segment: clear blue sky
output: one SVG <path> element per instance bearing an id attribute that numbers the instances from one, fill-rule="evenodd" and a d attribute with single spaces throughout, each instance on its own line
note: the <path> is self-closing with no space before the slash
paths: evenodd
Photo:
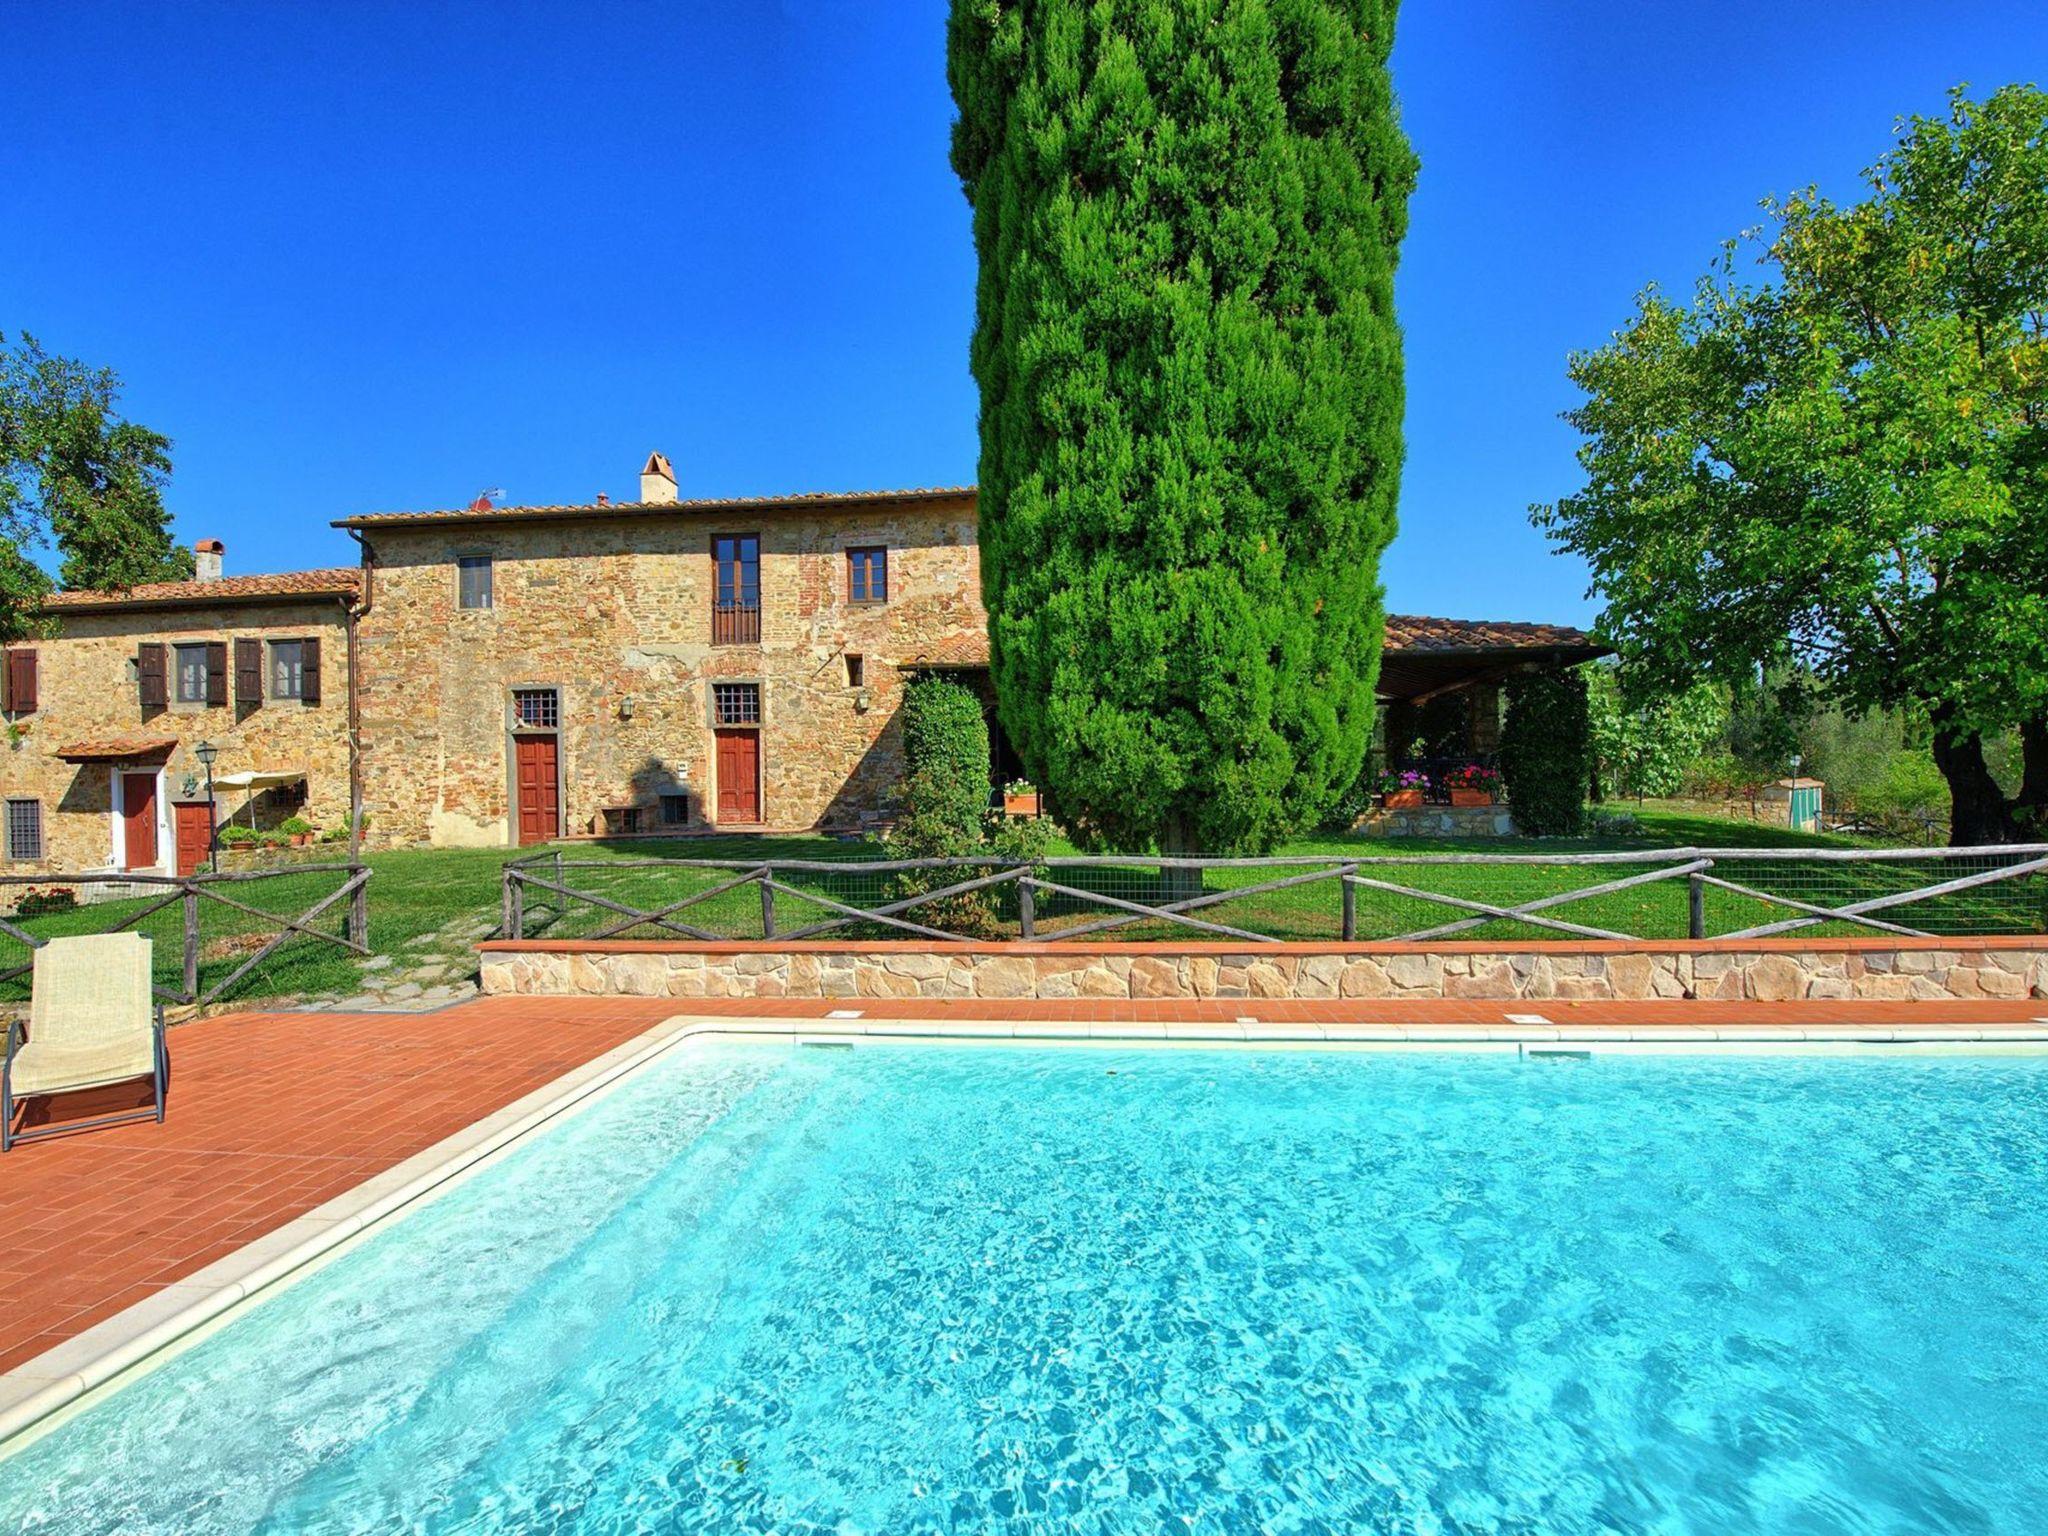
<path id="1" fill-rule="evenodd" d="M 354 547 L 325 522 L 344 513 L 457 504 L 492 486 L 523 502 L 629 495 L 648 449 L 670 453 L 686 495 L 959 483 L 975 474 L 975 394 L 965 365 L 974 273 L 966 207 L 948 167 L 942 0 L 725 0 L 675 4 L 109 3 L 0 0 L 0 327 L 122 372 L 129 413 L 176 440 L 172 501 L 181 538 L 224 537 L 231 571 L 353 561 Z M 1423 168 L 1399 284 L 1411 391 L 1401 533 L 1383 571 L 1396 610 L 1570 620 L 1590 615 L 1581 570 L 1546 551 L 1524 508 L 1574 485 L 1565 354 L 1603 339 L 1647 280 L 1685 287 L 1767 194 L 1809 184 L 1848 194 L 1902 112 L 1937 112 L 1949 84 L 2048 80 L 2048 13 L 2041 0 L 1808 4 L 1743 0 L 1410 0 L 1401 19 L 1395 79 Z"/>

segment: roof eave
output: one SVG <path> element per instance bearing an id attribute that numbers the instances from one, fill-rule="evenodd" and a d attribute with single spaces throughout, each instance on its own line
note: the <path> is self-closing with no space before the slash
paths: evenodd
<path id="1" fill-rule="evenodd" d="M 42 604 L 38 610 L 39 616 L 58 618 L 81 615 L 184 609 L 199 609 L 231 605 L 289 604 L 297 602 L 320 603 L 336 600 L 349 600 L 357 597 L 357 588 L 336 587 L 329 589 L 310 589 L 265 593 L 225 593 L 171 598 L 119 599 L 73 604 Z"/>
<path id="2" fill-rule="evenodd" d="M 842 510 L 861 506 L 975 500 L 975 491 L 969 487 L 887 492 L 868 492 L 806 497 L 768 497 L 710 501 L 615 503 L 552 507 L 508 508 L 477 511 L 466 509 L 367 514 L 333 520 L 330 526 L 348 530 L 479 526 L 566 521 L 634 520 L 668 517 L 707 518 L 768 513 L 794 513 Z"/>

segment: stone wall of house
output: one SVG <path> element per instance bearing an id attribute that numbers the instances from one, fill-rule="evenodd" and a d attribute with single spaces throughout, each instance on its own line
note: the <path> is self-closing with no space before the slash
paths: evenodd
<path id="1" fill-rule="evenodd" d="M 161 766 L 157 867 L 169 873 L 176 855 L 172 803 L 204 800 L 206 773 L 190 749 L 203 738 L 219 746 L 216 776 L 252 770 L 296 770 L 306 774 L 305 804 L 274 792 L 256 803 L 260 823 L 299 813 L 320 827 L 345 825 L 349 808 L 346 615 L 340 599 L 330 598 L 123 612 L 70 612 L 55 621 L 55 632 L 22 645 L 37 652 L 38 707 L 33 714 L 9 715 L 6 737 L 0 744 L 0 797 L 36 799 L 42 806 L 45 857 L 38 861 L 0 860 L 10 874 L 74 873 L 110 867 L 116 856 L 112 782 L 119 764 L 63 762 L 56 754 L 68 745 L 113 739 L 172 739 L 170 754 L 133 763 L 133 771 Z M 229 702 L 223 706 L 178 704 L 144 715 L 133 666 L 139 644 L 223 641 L 228 647 Z M 234 640 L 251 637 L 273 641 L 317 637 L 321 643 L 321 703 L 269 700 L 267 645 L 265 701 L 256 707 L 236 702 L 233 673 Z M 244 802 L 223 792 L 217 810 L 224 820 Z"/>
<path id="2" fill-rule="evenodd" d="M 564 829 L 573 836 L 602 830 L 605 807 L 640 806 L 643 830 L 655 830 L 660 795 L 685 790 L 694 827 L 716 816 L 711 685 L 719 679 L 760 683 L 762 826 L 773 830 L 849 826 L 893 801 L 900 772 L 900 727 L 895 720 L 906 667 L 948 642 L 981 641 L 986 623 L 980 597 L 972 495 L 950 500 L 735 512 L 680 509 L 672 516 L 609 517 L 595 509 L 567 521 L 380 527 L 366 532 L 373 563 L 369 611 L 361 623 L 365 795 L 373 843 L 504 845 L 516 836 L 510 757 L 510 692 L 521 687 L 557 688 Z M 713 537 L 753 533 L 760 537 L 761 635 L 758 645 L 712 645 Z M 846 550 L 875 544 L 889 548 L 889 601 L 881 606 L 849 603 Z M 460 608 L 456 559 L 466 554 L 492 557 L 493 606 Z M 848 655 L 862 657 L 863 687 L 850 685 Z"/>
<path id="3" fill-rule="evenodd" d="M 2018 948 L 1977 944 L 1760 948 L 1709 944 L 1630 949 L 1562 944 L 1485 951 L 1451 946 L 1283 945 L 1237 950 L 1216 946 L 880 946 L 486 945 L 480 978 L 486 993 L 672 996 L 678 998 L 963 998 L 1074 999 L 1274 998 L 1337 999 L 1463 998 L 1508 1000 L 1701 998 L 1773 1002 L 1806 999 L 2019 999 L 2048 997 L 2048 939 Z"/>

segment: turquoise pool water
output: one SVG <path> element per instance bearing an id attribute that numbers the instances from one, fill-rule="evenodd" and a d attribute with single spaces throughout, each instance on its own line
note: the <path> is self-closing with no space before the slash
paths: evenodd
<path id="1" fill-rule="evenodd" d="M 571 1532 L 914 1533 L 2020 1532 L 2048 1529 L 2048 1071 L 2022 1060 L 1608 1059 L 1542 1066 L 1499 1057 L 691 1046 L 615 1094 L 0 1464 L 0 1530 L 79 1533 Z"/>

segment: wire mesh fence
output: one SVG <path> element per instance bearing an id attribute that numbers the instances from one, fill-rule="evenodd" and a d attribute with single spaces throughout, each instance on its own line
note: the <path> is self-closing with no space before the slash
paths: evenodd
<path id="1" fill-rule="evenodd" d="M 123 931 L 137 932 L 152 940 L 152 981 L 159 997 L 171 1003 L 208 1003 L 256 989 L 275 995 L 302 991 L 315 974 L 332 968 L 329 956 L 367 955 L 367 890 L 371 872 L 362 865 L 327 863 L 172 878 L 124 874 L 0 878 L 0 1008 L 29 1000 L 33 951 L 52 938 Z"/>
<path id="2" fill-rule="evenodd" d="M 2048 844 L 1981 849 L 1903 850 L 1676 849 L 1596 854 L 1380 854 L 1261 859 L 1051 858 L 1024 865 L 989 859 L 873 861 L 588 860 L 551 854 L 515 861 L 505 869 L 503 932 L 512 937 L 731 940 L 872 939 L 1345 941 L 1454 939 L 1485 944 L 1568 937 L 1660 939 L 1897 934 L 1916 937 L 2011 935 L 2048 931 Z"/>

